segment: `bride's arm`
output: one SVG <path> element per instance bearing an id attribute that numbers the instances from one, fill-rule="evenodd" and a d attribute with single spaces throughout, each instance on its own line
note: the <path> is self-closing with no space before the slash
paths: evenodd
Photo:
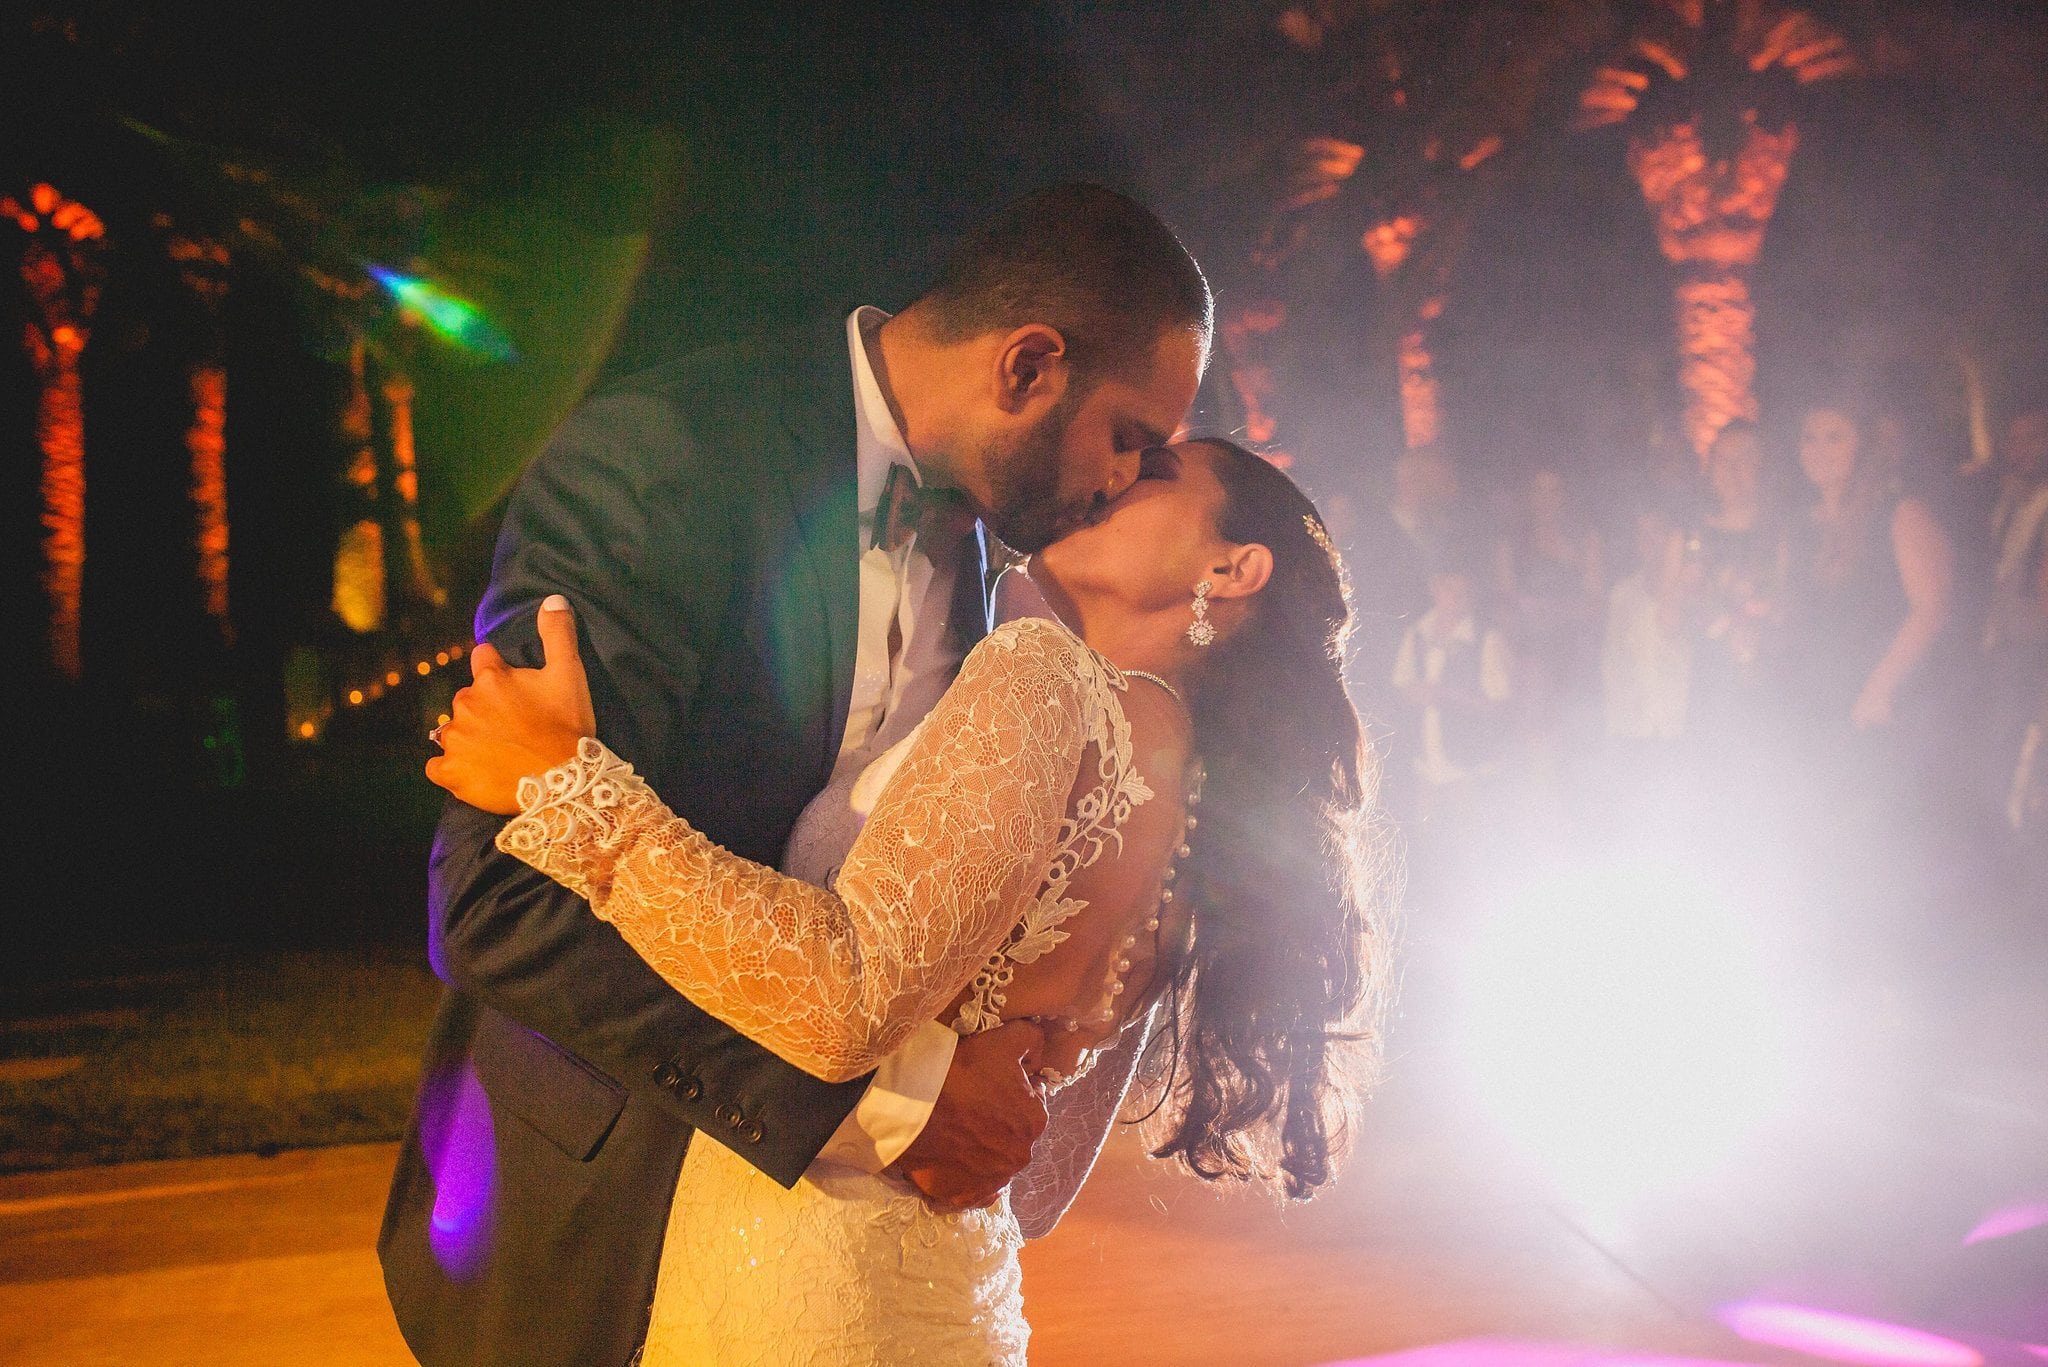
<path id="1" fill-rule="evenodd" d="M 1009 932 L 1044 877 L 1085 746 L 1079 701 L 1083 645 L 1053 624 L 1028 620 L 1001 628 L 975 648 L 887 787 L 839 874 L 837 896 L 728 853 L 672 813 L 623 761 L 587 738 L 575 759 L 521 785 L 521 813 L 499 834 L 499 846 L 587 898 L 651 967 L 693 1002 L 795 1065 L 829 1081 L 859 1076 L 941 1012 Z"/>

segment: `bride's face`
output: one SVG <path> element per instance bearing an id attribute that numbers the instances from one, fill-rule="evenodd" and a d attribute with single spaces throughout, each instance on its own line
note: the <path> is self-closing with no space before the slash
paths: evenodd
<path id="1" fill-rule="evenodd" d="M 1095 520 L 1050 545 L 1031 560 L 1031 577 L 1049 596 L 1076 609 L 1085 623 L 1091 607 L 1110 601 L 1136 610 L 1183 609 L 1192 601 L 1193 587 L 1230 546 L 1215 530 L 1225 502 L 1224 490 L 1214 471 L 1215 451 L 1200 442 L 1148 448 L 1140 454 L 1137 480 Z"/>

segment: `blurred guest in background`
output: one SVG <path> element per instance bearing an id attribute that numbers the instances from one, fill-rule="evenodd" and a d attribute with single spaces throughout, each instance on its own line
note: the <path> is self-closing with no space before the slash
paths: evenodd
<path id="1" fill-rule="evenodd" d="M 1740 419 L 1721 429 L 1710 446 L 1706 470 L 1712 504 L 1697 525 L 1696 548 L 1699 640 L 1692 659 L 1690 729 L 1718 743 L 1751 734 L 1762 720 L 1764 702 L 1762 649 L 1773 617 L 1780 604 L 1786 557 L 1784 525 L 1764 493 L 1764 451 L 1755 424 Z"/>
<path id="2" fill-rule="evenodd" d="M 1460 487 L 1449 458 L 1433 449 L 1404 451 L 1394 465 L 1392 494 L 1377 513 L 1356 519 L 1353 547 L 1362 653 L 1361 669 L 1377 677 L 1385 676 L 1406 627 L 1430 605 L 1429 565 L 1453 528 Z"/>
<path id="3" fill-rule="evenodd" d="M 1510 636 L 1517 668 L 1517 708 L 1538 757 L 1546 761 L 1557 753 L 1562 734 L 1590 696 L 1592 663 L 1598 648 L 1600 612 L 1605 588 L 1600 536 L 1570 508 L 1562 475 L 1553 467 L 1535 469 L 1521 489 L 1506 532 L 1495 545 L 1495 577 L 1504 627 Z"/>
<path id="4" fill-rule="evenodd" d="M 2048 691 L 2048 403 L 2040 403 L 2011 416 L 1999 445 L 1999 489 L 1988 526 L 1992 563 L 1989 609 L 1981 637 L 1986 697 L 1987 739 L 1998 798 L 2005 799 L 2011 823 L 2012 794 L 2026 785 L 2013 774 L 2030 726 L 2039 723 L 2044 691 Z"/>
<path id="5" fill-rule="evenodd" d="M 1452 794 L 1498 766 L 1510 735 L 1509 701 L 1513 695 L 1511 654 L 1507 639 L 1480 611 L 1474 562 L 1468 548 L 1452 542 L 1438 553 L 1428 573 L 1429 608 L 1404 631 L 1391 674 L 1391 685 L 1406 705 L 1410 724 L 1403 729 L 1417 739 L 1410 767 L 1418 782 L 1417 814 L 1425 817 L 1441 810 Z"/>
<path id="6" fill-rule="evenodd" d="M 1346 517 L 1348 536 L 1340 542 L 1351 559 L 1357 621 L 1354 675 L 1360 682 L 1355 700 L 1383 753 L 1385 781 L 1383 800 L 1395 812 L 1406 812 L 1420 739 L 1404 722 L 1405 707 L 1388 682 L 1406 631 L 1431 607 L 1430 565 L 1452 535 L 1460 491 L 1455 469 L 1444 452 L 1431 448 L 1405 450 L 1394 463 L 1392 492 L 1384 504 L 1357 518 Z"/>
<path id="7" fill-rule="evenodd" d="M 1687 539 L 1676 518 L 1660 507 L 1641 510 L 1636 518 L 1636 568 L 1616 583 L 1610 593 L 1602 654 L 1606 731 L 1610 740 L 1667 746 L 1685 735 L 1692 676 L 1696 566 L 1687 553 Z"/>
<path id="8" fill-rule="evenodd" d="M 1915 686 L 1949 619 L 1954 557 L 1951 541 L 1923 499 L 1883 488 L 1862 463 L 1862 427 L 1844 404 L 1826 403 L 1807 407 L 1799 431 L 1799 465 L 1811 487 L 1812 503 L 1788 528 L 1786 647 L 1791 701 L 1822 734 L 1850 728 L 1868 732 L 1896 727 L 1920 696 Z"/>

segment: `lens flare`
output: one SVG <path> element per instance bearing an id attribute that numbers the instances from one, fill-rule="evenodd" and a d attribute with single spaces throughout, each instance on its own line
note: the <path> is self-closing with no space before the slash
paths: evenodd
<path id="1" fill-rule="evenodd" d="M 1470 1339 L 1423 1346 L 1390 1354 L 1325 1363 L 1318 1367 L 1760 1367 L 1752 1362 L 1639 1353 L 1562 1344 L 1485 1339 Z"/>
<path id="2" fill-rule="evenodd" d="M 1721 1308 L 1719 1318 L 1730 1330 L 1749 1341 L 1788 1349 L 1832 1361 L 1871 1367 L 1982 1367 L 1983 1355 L 1967 1345 L 1917 1329 L 1819 1309 L 1767 1302 L 1742 1302 Z"/>
<path id="3" fill-rule="evenodd" d="M 1457 956 L 1454 1049 L 1474 1099 L 1587 1219 L 1622 1222 L 1646 1199 L 1722 1175 L 1797 1099 L 1802 1083 L 1785 976 L 1753 914 L 1684 861 L 1620 855 L 1519 878 L 1498 897 Z"/>
<path id="4" fill-rule="evenodd" d="M 500 361 L 514 361 L 518 357 L 508 337 L 474 306 L 426 279 L 406 275 L 372 264 L 366 269 L 404 311 L 420 319 L 436 336 L 463 351 Z"/>
<path id="5" fill-rule="evenodd" d="M 1965 1237 L 1963 1241 L 1965 1246 L 2022 1233 L 2048 1224 L 2048 1202 L 2031 1202 L 2006 1206 L 1984 1217 Z"/>

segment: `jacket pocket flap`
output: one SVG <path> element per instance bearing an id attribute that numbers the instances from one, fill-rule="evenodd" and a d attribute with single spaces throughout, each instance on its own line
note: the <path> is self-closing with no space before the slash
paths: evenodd
<path id="1" fill-rule="evenodd" d="M 477 1075 L 492 1101 L 526 1122 L 568 1156 L 578 1161 L 589 1161 L 599 1150 L 626 1104 L 627 1091 L 596 1068 L 536 1032 L 530 1031 L 498 1012 L 484 1008 L 471 1046 Z"/>

